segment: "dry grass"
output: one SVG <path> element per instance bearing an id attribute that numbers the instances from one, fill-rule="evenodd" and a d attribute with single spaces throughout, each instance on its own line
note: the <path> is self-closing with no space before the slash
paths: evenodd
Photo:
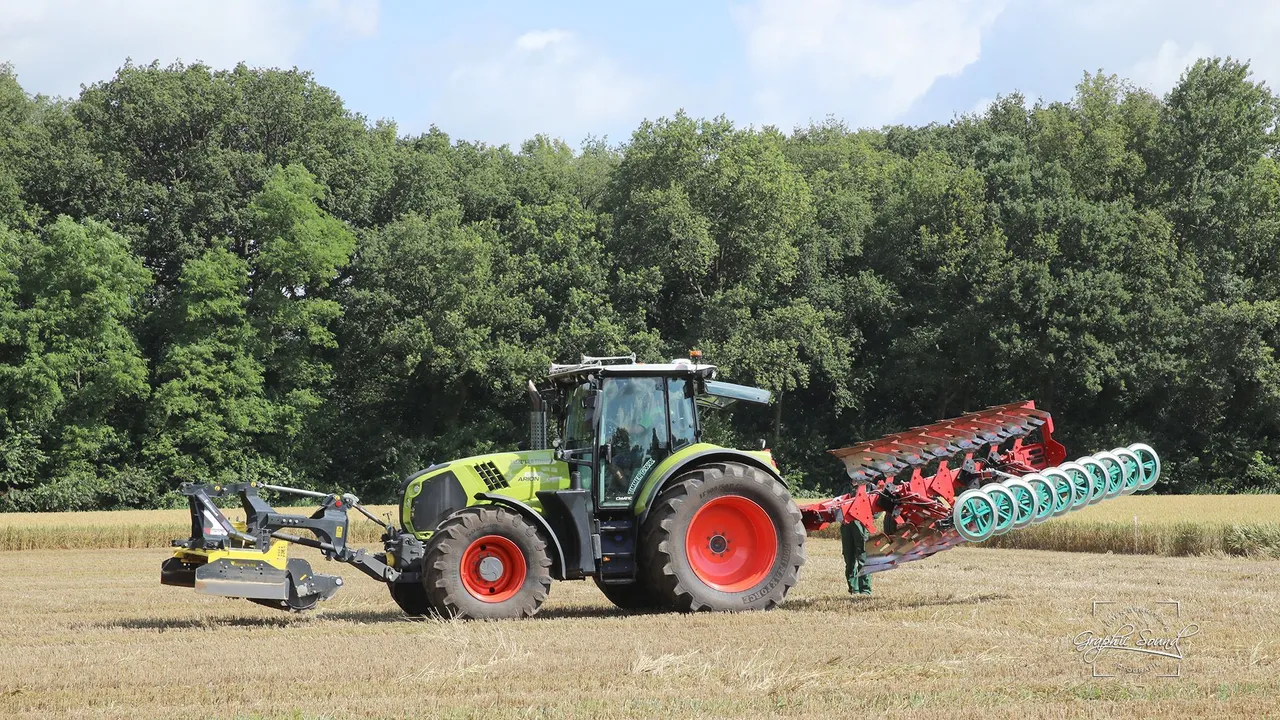
<path id="1" fill-rule="evenodd" d="M 558 583 L 539 619 L 507 622 L 406 621 L 396 612 L 383 587 L 345 566 L 322 565 L 349 578 L 348 585 L 316 614 L 292 615 L 157 584 L 163 550 L 0 552 L 0 716 L 18 718 L 71 717 L 477 717 L 492 718 L 661 717 L 969 717 L 999 718 L 1258 716 L 1280 713 L 1280 634 L 1274 607 L 1280 583 L 1276 562 L 1231 558 L 1156 558 L 960 548 L 876 577 L 876 596 L 856 599 L 843 594 L 838 542 L 812 540 L 810 565 L 786 605 L 775 612 L 746 614 L 625 616 L 610 608 L 590 583 Z M 1101 599 L 1142 604 L 1171 599 L 1182 601 L 1182 616 L 1203 629 L 1186 643 L 1181 678 L 1092 679 L 1068 639 L 1095 625 L 1090 602 Z"/>
<path id="2" fill-rule="evenodd" d="M 190 515 L 186 509 L 172 510 L 143 510 L 45 513 L 0 513 L 0 551 L 50 549 L 161 548 L 170 546 L 171 540 L 190 536 Z M 379 527 L 356 513 L 351 513 L 350 531 L 353 542 L 378 542 L 382 532 Z M 378 517 L 395 516 L 396 508 L 392 506 L 368 506 Z M 281 508 L 286 512 L 308 514 L 314 511 L 314 507 Z M 227 510 L 227 516 L 234 520 L 243 520 L 244 514 L 238 510 Z"/>
<path id="3" fill-rule="evenodd" d="M 1128 522 L 1131 526 L 1136 516 L 1141 524 L 1170 525 L 1184 522 L 1238 524 L 1273 522 L 1280 521 L 1280 495 L 1245 494 L 1241 495 L 1144 495 L 1125 496 L 1102 502 L 1068 514 L 1061 519 L 1075 522 Z"/>
<path id="4" fill-rule="evenodd" d="M 1240 556 L 1280 557 L 1280 495 L 1198 495 L 1164 496 L 1134 495 L 1107 500 L 1044 523 L 989 539 L 976 547 L 990 548 L 1185 556 L 1220 554 Z M 814 534 L 822 538 L 838 537 L 838 528 L 831 527 Z"/>
<path id="5" fill-rule="evenodd" d="M 1124 497 L 1102 502 L 1049 522 L 990 539 L 980 547 L 1185 556 L 1211 554 L 1280 557 L 1280 495 L 1144 496 Z M 135 548 L 161 548 L 190 533 L 186 510 L 0 514 L 0 550 Z M 353 513 L 350 527 L 354 542 L 376 543 L 382 533 L 378 526 Z M 373 506 L 378 516 L 394 515 L 394 506 Z M 816 534 L 819 538 L 836 537 L 837 529 L 831 528 Z M 311 508 L 292 508 L 292 512 L 310 513 Z M 232 519 L 243 517 L 241 512 L 230 511 Z"/>
<path id="6" fill-rule="evenodd" d="M 1183 556 L 1221 554 L 1244 556 L 1280 557 L 1280 495 L 1208 496 L 1128 496 L 1105 501 L 1041 524 L 993 538 L 983 543 L 981 547 Z"/>

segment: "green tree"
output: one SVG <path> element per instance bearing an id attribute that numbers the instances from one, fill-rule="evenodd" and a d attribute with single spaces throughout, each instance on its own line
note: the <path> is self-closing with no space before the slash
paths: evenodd
<path id="1" fill-rule="evenodd" d="M 305 450 L 308 428 L 319 422 L 325 391 L 333 379 L 332 356 L 338 347 L 334 327 L 343 310 L 332 294 L 332 284 L 349 262 L 357 241 L 345 224 L 319 208 L 325 189 L 300 165 L 277 168 L 250 206 L 252 217 L 244 254 L 249 256 L 250 273 L 248 314 L 257 334 L 253 352 L 265 366 L 266 396 L 279 410 L 277 421 L 281 426 L 273 437 L 290 440 L 269 453 L 279 461 L 298 470 L 308 469 L 316 454 Z"/>
<path id="2" fill-rule="evenodd" d="M 147 500 L 112 484 L 113 475 L 133 459 L 134 449 L 129 430 L 148 392 L 147 369 L 130 329 L 151 277 L 129 250 L 128 240 L 96 222 L 77 223 L 64 216 L 38 235 L 0 231 L 0 491 L 8 508 L 38 510 L 108 507 Z"/>
<path id="3" fill-rule="evenodd" d="M 388 492 L 399 476 L 427 463 L 495 448 L 501 442 L 512 445 L 521 435 L 518 411 L 524 380 L 544 370 L 549 360 L 534 341 L 546 328 L 519 293 L 519 279 L 502 273 L 496 235 L 488 225 L 463 224 L 458 212 L 439 212 L 427 220 L 412 214 L 362 238 L 352 269 L 352 282 L 345 288 L 339 346 L 345 349 L 338 375 L 338 392 L 345 417 L 329 442 L 334 449 L 334 465 L 370 484 L 375 491 Z"/>
<path id="4" fill-rule="evenodd" d="M 186 263 L 179 278 L 179 293 L 173 318 L 175 341 L 166 351 L 156 371 L 156 386 L 149 412 L 152 435 L 145 452 L 148 459 L 169 482 L 227 482 L 240 479 L 280 479 L 288 476 L 288 469 L 258 452 L 263 440 L 281 431 L 279 409 L 266 398 L 264 363 L 254 355 L 258 337 L 248 315 L 248 265 L 227 248 L 214 247 Z"/>

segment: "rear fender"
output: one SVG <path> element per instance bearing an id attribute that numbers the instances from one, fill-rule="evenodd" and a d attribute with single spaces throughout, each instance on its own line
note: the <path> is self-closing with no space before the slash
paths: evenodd
<path id="1" fill-rule="evenodd" d="M 693 467 L 719 462 L 734 462 L 760 469 L 776 479 L 785 486 L 785 482 L 778 471 L 767 458 L 770 457 L 767 452 L 751 452 L 705 444 L 688 447 L 685 452 L 678 453 L 659 466 L 654 474 L 646 482 L 636 502 L 635 510 L 639 523 L 643 524 L 654 501 L 662 491 L 672 480 Z"/>

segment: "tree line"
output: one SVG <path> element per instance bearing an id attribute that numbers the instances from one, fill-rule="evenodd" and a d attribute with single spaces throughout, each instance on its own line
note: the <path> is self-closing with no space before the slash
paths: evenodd
<path id="1" fill-rule="evenodd" d="M 796 492 L 831 492 L 843 484 L 841 466 L 822 451 L 988 405 L 1031 398 L 1055 414 L 1059 436 L 1076 455 L 1146 440 L 1163 454 L 1172 491 L 1277 491 L 1280 483 L 1280 176 L 1276 149 L 1277 97 L 1239 61 L 1212 58 L 1195 63 L 1163 98 L 1107 73 L 1085 74 L 1069 102 L 1030 102 L 1016 92 L 945 124 L 852 130 L 834 119 L 787 132 L 677 114 L 643 123 L 620 145 L 592 138 L 577 148 L 541 135 L 514 149 L 452 139 L 439 129 L 403 136 L 392 121 L 367 121 L 305 71 L 130 64 L 69 100 L 27 94 L 10 66 L 0 66 L 0 510 L 60 510 L 173 505 L 181 481 L 262 480 L 390 498 L 402 476 L 431 462 L 514 446 L 525 433 L 523 381 L 580 354 L 635 354 L 651 362 L 701 349 L 727 379 L 772 389 L 775 405 L 710 421 L 709 431 L 726 443 L 767 437 Z"/>

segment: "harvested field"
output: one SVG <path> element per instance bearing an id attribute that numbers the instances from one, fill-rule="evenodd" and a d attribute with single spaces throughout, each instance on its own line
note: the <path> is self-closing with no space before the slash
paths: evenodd
<path id="1" fill-rule="evenodd" d="M 163 549 L 0 552 L 0 717 L 460 717 L 509 718 L 594 717 L 977 717 L 992 718 L 1260 716 L 1280 712 L 1280 629 L 1274 600 L 1280 592 L 1280 565 L 1277 561 L 1221 557 L 1176 558 L 960 548 L 876 577 L 876 596 L 854 599 L 842 592 L 838 542 L 814 538 L 802 580 L 783 608 L 768 613 L 626 616 L 612 609 L 590 583 L 558 583 L 543 613 L 532 621 L 482 622 L 410 621 L 399 615 L 383 587 L 344 566 L 322 564 L 323 571 L 343 574 L 350 582 L 318 612 L 298 616 L 157 584 Z M 1146 606 L 1162 600 L 1179 600 L 1181 621 L 1199 624 L 1199 634 L 1185 640 L 1179 678 L 1156 678 L 1150 671 L 1114 679 L 1094 679 L 1070 640 L 1099 626 L 1094 599 Z"/>
<path id="2" fill-rule="evenodd" d="M 1180 496 L 1135 495 L 1107 500 L 1044 523 L 990 539 L 978 547 L 1183 556 L 1222 554 L 1241 556 L 1280 557 L 1280 495 Z"/>
<path id="3" fill-rule="evenodd" d="M 1182 556 L 1220 554 L 1243 556 L 1280 557 L 1280 495 L 1192 496 L 1163 496 L 1139 495 L 1112 499 L 1042 524 L 990 539 L 977 547 Z M 189 534 L 189 514 L 184 510 L 0 514 L 0 550 L 127 548 L 164 548 L 173 539 Z M 351 530 L 355 542 L 377 542 L 382 530 L 360 517 L 352 517 Z M 394 506 L 370 506 L 377 515 L 394 517 Z M 821 531 L 816 537 L 837 537 L 836 528 Z M 311 507 L 286 508 L 289 512 L 310 513 Z M 243 514 L 232 510 L 228 516 L 238 520 Z"/>
<path id="4" fill-rule="evenodd" d="M 169 547 L 169 540 L 188 535 L 189 515 L 187 509 L 44 513 L 0 513 L 0 550 Z M 1044 527 L 1065 525 L 1124 526 L 1132 532 L 1135 516 L 1140 527 L 1151 526 L 1167 527 L 1189 523 L 1209 527 L 1237 525 L 1263 525 L 1280 523 L 1280 495 L 1190 495 L 1172 496 L 1137 495 L 1108 500 L 1045 523 Z M 351 527 L 357 542 L 376 542 L 379 528 L 362 518 L 353 517 Z M 396 506 L 368 506 L 380 517 L 395 516 Z M 282 508 L 286 512 L 309 513 L 314 507 Z M 243 513 L 233 510 L 227 512 L 232 519 L 243 519 Z M 835 531 L 824 531 L 830 537 L 836 537 Z"/>
<path id="5" fill-rule="evenodd" d="M 162 548 L 171 546 L 169 541 L 190 536 L 190 513 L 184 508 L 172 510 L 140 510 L 40 513 L 0 513 L 0 550 L 140 548 Z M 350 525 L 353 542 L 378 542 L 382 532 L 378 526 L 354 513 Z M 380 517 L 388 516 L 395 518 L 395 506 L 367 506 Z M 314 511 L 315 507 L 280 507 L 281 512 L 308 514 Z M 226 515 L 233 520 L 244 520 L 244 512 L 229 509 Z"/>

